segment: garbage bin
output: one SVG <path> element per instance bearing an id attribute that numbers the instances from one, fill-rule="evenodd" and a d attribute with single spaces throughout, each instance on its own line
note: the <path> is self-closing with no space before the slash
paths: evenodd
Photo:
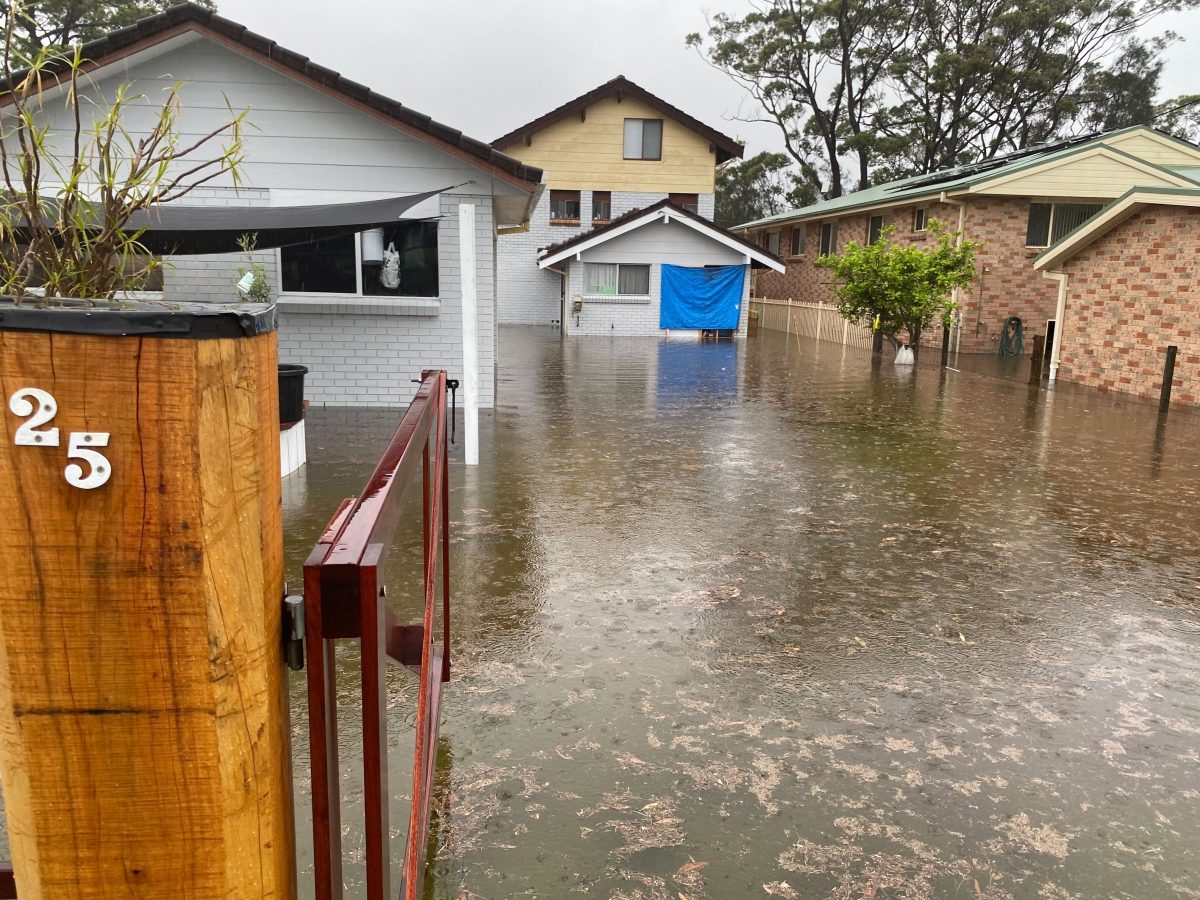
<path id="1" fill-rule="evenodd" d="M 278 367 L 279 412 L 281 425 L 291 425 L 304 419 L 304 377 L 308 370 L 304 365 L 280 363 Z"/>

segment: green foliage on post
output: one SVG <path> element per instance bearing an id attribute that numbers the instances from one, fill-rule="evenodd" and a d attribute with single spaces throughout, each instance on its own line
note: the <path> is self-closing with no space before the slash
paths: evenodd
<path id="1" fill-rule="evenodd" d="M 963 239 L 958 232 L 947 232 L 942 223 L 930 219 L 929 228 L 937 242 L 930 249 L 893 243 L 894 227 L 885 227 L 877 241 L 864 246 L 852 241 L 840 255 L 822 255 L 817 264 L 831 270 L 839 280 L 834 289 L 839 313 L 848 320 L 880 331 L 895 345 L 899 343 L 899 335 L 908 332 L 910 346 L 918 348 L 922 333 L 935 324 L 949 328 L 957 305 L 952 296 L 953 289 L 967 287 L 976 278 L 975 255 L 978 243 Z"/>

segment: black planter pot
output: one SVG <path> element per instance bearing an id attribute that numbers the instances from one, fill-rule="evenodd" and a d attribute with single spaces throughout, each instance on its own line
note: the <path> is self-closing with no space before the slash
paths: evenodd
<path id="1" fill-rule="evenodd" d="M 279 405 L 280 423 L 288 426 L 304 419 L 304 377 L 308 370 L 304 365 L 280 363 L 278 368 Z"/>

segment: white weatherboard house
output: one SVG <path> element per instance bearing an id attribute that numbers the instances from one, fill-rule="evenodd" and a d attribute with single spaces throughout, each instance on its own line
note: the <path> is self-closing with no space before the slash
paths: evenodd
<path id="1" fill-rule="evenodd" d="M 695 339 L 707 331 L 719 336 L 741 336 L 746 333 L 751 268 L 763 268 L 783 273 L 785 263 L 763 248 L 716 225 L 697 214 L 663 200 L 539 252 L 538 267 L 562 276 L 569 297 L 563 328 L 566 335 L 646 336 Z"/>
<path id="2" fill-rule="evenodd" d="M 229 109 L 248 109 L 241 187 L 228 180 L 212 182 L 188 196 L 184 203 L 235 206 L 288 206 L 352 202 L 439 191 L 384 231 L 382 246 L 394 245 L 400 256 L 400 286 L 389 289 L 380 277 L 378 236 L 347 235 L 260 253 L 280 309 L 280 360 L 310 367 L 305 393 L 315 404 L 396 406 L 408 403 L 423 368 L 446 368 L 451 377 L 461 377 L 464 327 L 460 286 L 459 205 L 474 205 L 480 406 L 494 403 L 496 231 L 499 227 L 525 224 L 541 193 L 541 172 L 350 80 L 201 7 L 184 3 L 84 46 L 91 69 L 84 92 L 104 103 L 121 84 L 131 84 L 130 94 L 145 95 L 123 122 L 132 133 L 144 132 L 166 86 L 181 81 L 183 137 L 200 137 L 229 118 Z M 169 300 L 237 302 L 236 280 L 246 261 L 241 254 L 171 259 L 164 275 L 163 296 Z M 63 104 L 47 103 L 46 113 L 55 127 L 68 134 Z"/>

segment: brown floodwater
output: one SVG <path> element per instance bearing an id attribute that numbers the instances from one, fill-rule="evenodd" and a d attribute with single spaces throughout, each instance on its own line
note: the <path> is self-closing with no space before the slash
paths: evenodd
<path id="1" fill-rule="evenodd" d="M 740 344 L 661 343 L 654 339 L 562 339 L 546 329 L 501 329 L 498 407 L 482 419 L 480 467 L 451 466 L 456 676 L 444 695 L 439 787 L 428 898 L 1076 897 L 1200 897 L 1200 416 L 1179 412 L 1162 423 L 1153 407 L 1066 385 L 1031 393 L 1018 373 L 978 364 L 959 372 L 871 367 L 867 354 L 767 331 Z M 291 578 L 337 501 L 358 491 L 396 422 L 396 412 L 313 410 L 308 422 L 310 463 L 287 483 L 285 518 Z M 412 677 L 396 671 L 390 679 L 394 846 L 402 846 L 411 755 Z M 360 732 L 351 710 L 342 717 L 343 777 L 353 813 L 345 826 L 350 896 L 361 892 Z M 404 618 L 415 618 L 417 533 L 403 532 L 393 552 L 388 596 Z M 303 683 L 292 690 L 301 842 L 308 842 Z M 353 648 L 345 654 L 340 692 L 351 707 L 357 694 Z"/>

